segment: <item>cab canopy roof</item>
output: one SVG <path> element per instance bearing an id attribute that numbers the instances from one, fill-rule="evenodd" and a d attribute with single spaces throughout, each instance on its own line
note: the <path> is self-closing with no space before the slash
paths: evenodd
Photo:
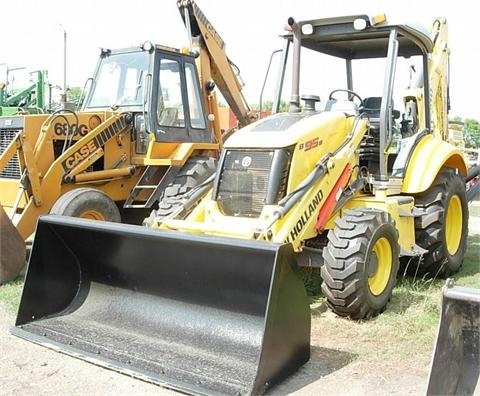
<path id="1" fill-rule="evenodd" d="M 433 42 L 427 29 L 411 24 L 389 24 L 387 20 L 374 24 L 368 15 L 353 15 L 348 16 L 301 21 L 297 22 L 302 32 L 301 36 L 302 46 L 322 53 L 346 59 L 357 59 L 385 57 L 387 52 L 389 37 L 391 30 L 396 29 L 399 43 L 399 55 L 406 57 L 425 54 L 432 52 Z M 363 29 L 359 30 L 354 27 L 354 21 L 361 20 L 365 21 Z M 294 35 L 290 33 L 285 37 L 292 40 Z M 311 34 L 306 34 L 309 29 Z"/>

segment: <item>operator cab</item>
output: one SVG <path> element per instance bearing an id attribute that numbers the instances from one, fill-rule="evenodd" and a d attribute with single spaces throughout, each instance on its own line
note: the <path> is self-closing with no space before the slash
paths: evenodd
<path id="1" fill-rule="evenodd" d="M 359 161 L 381 180 L 391 177 L 402 177 L 408 155 L 399 156 L 400 147 L 413 148 L 415 139 L 406 139 L 421 132 L 428 133 L 430 128 L 430 98 L 429 77 L 421 72 L 412 73 L 412 70 L 428 70 L 429 55 L 435 45 L 427 30 L 404 24 L 389 25 L 384 14 L 374 18 L 364 15 L 352 16 L 320 19 L 297 22 L 291 17 L 288 22 L 289 34 L 284 35 L 283 68 L 277 87 L 273 108 L 274 113 L 280 108 L 289 48 L 293 45 L 292 76 L 292 86 L 289 112 L 299 112 L 304 109 L 311 109 L 311 105 L 300 103 L 300 94 L 307 90 L 322 99 L 315 102 L 315 112 L 340 111 L 347 116 L 355 116 L 368 120 L 369 129 L 362 147 L 364 151 Z M 404 114 L 394 108 L 394 102 L 404 105 Z M 301 79 L 306 74 L 309 78 Z"/>
<path id="2" fill-rule="evenodd" d="M 185 54 L 175 49 L 146 42 L 142 46 L 114 50 L 102 49 L 94 76 L 90 81 L 89 89 L 85 97 L 83 111 L 105 111 L 132 112 L 136 136 L 136 150 L 139 155 L 146 152 L 151 131 L 157 142 L 191 142 L 210 143 L 214 140 L 208 128 L 198 75 L 194 57 L 190 54 Z"/>

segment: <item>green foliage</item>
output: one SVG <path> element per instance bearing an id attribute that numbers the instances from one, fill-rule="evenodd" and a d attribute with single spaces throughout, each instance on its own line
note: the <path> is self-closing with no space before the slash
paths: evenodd
<path id="1" fill-rule="evenodd" d="M 308 296 L 311 297 L 317 296 L 321 294 L 321 287 L 322 281 L 320 272 L 320 268 L 310 268 L 300 267 L 299 272 L 300 276 L 304 283 Z"/>
<path id="2" fill-rule="evenodd" d="M 465 133 L 464 131 L 465 139 L 465 143 L 466 147 L 475 148 L 480 148 L 480 124 L 478 120 L 472 119 L 464 119 L 464 125 Z"/>
<path id="3" fill-rule="evenodd" d="M 272 111 L 273 107 L 273 101 L 271 100 L 267 100 L 262 103 L 262 112 L 268 112 Z M 281 100 L 279 108 L 279 112 L 287 112 L 289 108 L 290 103 L 283 100 Z M 260 108 L 259 104 L 252 104 L 251 107 L 254 110 L 260 110 Z"/>
<path id="4" fill-rule="evenodd" d="M 458 274 L 454 277 L 455 285 L 474 288 L 479 288 L 480 286 L 480 234 L 476 234 L 470 236 L 468 240 L 468 247 L 465 255 L 463 264 L 461 269 Z"/>
<path id="5" fill-rule="evenodd" d="M 78 105 L 81 98 L 82 92 L 82 88 L 78 87 L 71 87 L 69 88 L 68 89 L 68 101 L 71 102 L 76 103 L 74 104 Z"/>

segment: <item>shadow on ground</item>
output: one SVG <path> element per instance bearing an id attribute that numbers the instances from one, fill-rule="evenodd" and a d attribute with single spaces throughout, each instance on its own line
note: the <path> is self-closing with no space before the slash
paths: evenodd
<path id="1" fill-rule="evenodd" d="M 297 391 L 327 375 L 334 373 L 347 365 L 356 359 L 357 355 L 347 352 L 335 349 L 330 349 L 312 345 L 311 348 L 311 356 L 309 361 L 297 371 L 297 373 L 271 389 L 265 395 L 286 395 Z"/>

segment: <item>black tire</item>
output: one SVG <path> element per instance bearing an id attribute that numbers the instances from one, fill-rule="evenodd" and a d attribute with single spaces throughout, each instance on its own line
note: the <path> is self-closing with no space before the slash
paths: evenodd
<path id="1" fill-rule="evenodd" d="M 50 211 L 51 214 L 66 216 L 83 218 L 95 220 L 115 222 L 121 222 L 121 217 L 120 212 L 116 204 L 108 195 L 101 191 L 91 188 L 77 188 L 66 193 L 57 200 Z"/>
<path id="2" fill-rule="evenodd" d="M 468 205 L 466 195 L 465 183 L 462 177 L 453 170 L 445 170 L 439 173 L 431 187 L 425 192 L 415 197 L 415 205 L 425 213 L 415 219 L 416 244 L 429 251 L 421 257 L 418 272 L 422 275 L 434 277 L 448 277 L 458 271 L 462 264 L 467 245 L 468 229 Z"/>
<path id="3" fill-rule="evenodd" d="M 158 204 L 158 208 L 152 211 L 149 218 L 143 220 L 146 226 L 153 224 L 154 219 L 158 220 L 170 216 L 177 208 L 181 206 L 185 194 L 202 183 L 216 171 L 217 165 L 217 161 L 214 157 L 200 156 L 196 156 L 188 159 L 187 161 L 171 183 L 164 190 Z"/>
<path id="4" fill-rule="evenodd" d="M 327 304 L 337 315 L 349 317 L 356 320 L 371 318 L 384 311 L 391 297 L 396 278 L 399 265 L 399 256 L 398 233 L 393 220 L 388 213 L 374 209 L 360 208 L 348 211 L 340 218 L 336 220 L 336 227 L 328 233 L 328 245 L 323 249 L 324 264 L 321 271 L 323 281 L 322 286 L 322 291 L 326 298 Z"/>

